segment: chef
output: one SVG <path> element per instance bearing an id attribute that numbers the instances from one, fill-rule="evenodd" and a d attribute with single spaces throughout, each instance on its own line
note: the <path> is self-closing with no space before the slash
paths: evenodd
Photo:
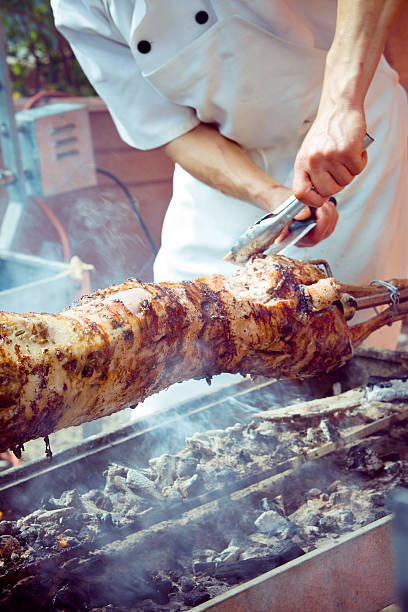
<path id="1" fill-rule="evenodd" d="M 327 258 L 339 280 L 355 283 L 408 275 L 408 193 L 407 150 L 408 118 L 407 99 L 397 75 L 381 54 L 390 30 L 404 4 L 403 0 L 206 0 L 51 0 L 56 24 L 71 45 L 88 78 L 107 105 L 123 140 L 140 150 L 162 147 L 175 162 L 173 195 L 163 224 L 162 245 L 154 266 L 156 281 L 191 279 L 203 274 L 231 273 L 235 266 L 222 260 L 240 234 L 264 213 L 279 206 L 292 192 L 306 204 L 317 207 L 318 225 L 300 247 L 289 248 L 283 253 L 301 259 Z M 375 139 L 367 153 L 362 148 L 366 131 Z M 338 210 L 327 198 L 338 193 Z"/>

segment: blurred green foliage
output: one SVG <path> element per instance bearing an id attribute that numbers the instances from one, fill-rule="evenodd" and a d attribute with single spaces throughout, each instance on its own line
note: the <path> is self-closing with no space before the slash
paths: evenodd
<path id="1" fill-rule="evenodd" d="M 0 8 L 4 35 L 6 41 L 7 57 L 14 96 L 31 96 L 42 90 L 57 90 L 76 95 L 88 96 L 96 94 L 76 61 L 67 42 L 54 26 L 52 11 L 49 0 L 0 0 Z"/>

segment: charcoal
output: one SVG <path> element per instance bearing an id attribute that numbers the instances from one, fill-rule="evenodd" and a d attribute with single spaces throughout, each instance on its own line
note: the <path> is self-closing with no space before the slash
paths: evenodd
<path id="1" fill-rule="evenodd" d="M 197 459 L 190 457 L 185 458 L 179 458 L 179 461 L 177 465 L 176 474 L 178 478 L 189 477 L 193 476 L 195 474 L 197 465 Z"/>
<path id="2" fill-rule="evenodd" d="M 303 530 L 307 538 L 309 538 L 311 542 L 312 541 L 319 537 L 320 533 L 319 527 L 311 525 L 307 525 L 303 527 Z"/>
<path id="3" fill-rule="evenodd" d="M 384 511 L 379 511 L 375 513 L 373 518 L 374 520 L 378 520 L 387 516 L 388 516 L 389 513 L 387 511 L 383 510 Z"/>
<path id="4" fill-rule="evenodd" d="M 17 535 L 20 531 L 17 527 L 17 526 L 15 521 L 9 521 L 3 520 L 5 521 L 0 521 L 0 536 L 5 535 Z"/>
<path id="5" fill-rule="evenodd" d="M 382 455 L 381 458 L 384 462 L 390 461 L 391 462 L 395 462 L 400 460 L 401 459 L 401 455 L 399 453 L 395 452 L 391 452 L 384 455 Z"/>
<path id="6" fill-rule="evenodd" d="M 321 490 L 316 488 L 312 488 L 307 491 L 304 496 L 306 501 L 309 500 L 316 498 L 319 498 L 321 493 Z"/>
<path id="7" fill-rule="evenodd" d="M 333 422 L 320 416 L 276 424 L 259 418 L 248 424 L 193 435 L 183 449 L 173 455 L 166 454 L 150 461 L 147 470 L 111 464 L 105 474 L 106 480 L 104 491 L 93 489 L 82 495 L 75 488 L 65 492 L 58 498 L 45 497 L 40 508 L 17 522 L 0 521 L 0 547 L 4 543 L 3 567 L 28 578 L 0 593 L 0 610 L 71 610 L 99 612 L 174 612 L 196 606 L 235 585 L 263 573 L 361 526 L 386 515 L 385 502 L 390 490 L 397 484 L 408 483 L 408 471 L 404 454 L 406 434 L 387 431 L 337 452 L 330 458 L 309 462 L 288 477 L 270 478 L 271 486 L 255 482 L 259 476 L 269 479 L 282 459 L 295 457 L 310 447 L 336 438 Z M 232 486 L 242 487 L 243 478 L 251 487 L 245 493 L 231 494 Z M 368 422 L 353 414 L 348 420 L 353 426 Z M 211 496 L 218 488 L 219 498 L 213 502 Z M 396 440 L 386 443 L 380 442 L 393 436 Z M 209 491 L 210 496 L 197 497 Z M 36 573 L 30 578 L 31 567 Z"/>
<path id="8" fill-rule="evenodd" d="M 350 491 L 346 491 L 342 490 L 340 491 L 336 491 L 329 496 L 330 503 L 334 506 L 340 504 L 345 503 L 349 500 L 350 496 Z"/>
<path id="9" fill-rule="evenodd" d="M 21 555 L 21 546 L 18 540 L 14 537 L 10 535 L 2 535 L 0 538 L 0 559 L 7 560 L 12 556 L 12 554 L 19 556 Z"/>
<path id="10" fill-rule="evenodd" d="M 63 529 L 72 529 L 78 531 L 82 528 L 87 517 L 84 514 L 77 510 L 73 510 L 73 511 L 66 515 L 60 516 L 59 523 Z"/>
<path id="11" fill-rule="evenodd" d="M 217 560 L 218 561 L 224 562 L 235 561 L 239 559 L 241 552 L 241 550 L 239 546 L 230 545 L 218 555 Z"/>
<path id="12" fill-rule="evenodd" d="M 255 435 L 255 441 L 258 445 L 260 444 L 264 445 L 268 451 L 273 451 L 279 443 L 279 440 L 274 431 L 257 431 Z M 268 425 L 270 424 L 265 424 Z"/>
<path id="13" fill-rule="evenodd" d="M 370 501 L 373 506 L 375 507 L 380 506 L 384 506 L 386 503 L 386 497 L 384 493 L 385 492 L 374 492 L 370 497 Z"/>
<path id="14" fill-rule="evenodd" d="M 100 583 L 90 586 L 88 599 L 93 607 L 104 606 L 110 603 L 116 606 L 126 606 L 131 609 L 131 606 L 145 599 L 151 599 L 157 603 L 162 604 L 168 603 L 168 596 L 155 591 L 148 582 L 148 581 L 138 576 L 129 575 L 125 581 L 123 578 L 104 584 Z"/>
<path id="15" fill-rule="evenodd" d="M 336 480 L 332 482 L 327 488 L 328 493 L 331 493 L 335 491 L 340 487 L 342 487 L 342 483 L 343 484 L 340 480 Z"/>
<path id="16" fill-rule="evenodd" d="M 61 506 L 57 505 L 56 500 L 49 496 L 47 496 L 41 499 L 41 507 L 46 510 L 54 510 L 60 507 Z"/>
<path id="17" fill-rule="evenodd" d="M 231 482 L 235 476 L 233 468 L 228 466 L 224 466 L 215 471 L 210 473 L 212 479 L 209 484 L 210 486 L 211 484 L 215 487 Z"/>
<path id="18" fill-rule="evenodd" d="M 208 562 L 216 557 L 217 555 L 216 551 L 212 549 L 200 549 L 194 551 L 194 557 L 199 561 L 204 561 Z"/>
<path id="19" fill-rule="evenodd" d="M 281 444 L 281 443 L 276 446 L 275 451 L 275 455 L 277 459 L 282 460 L 288 459 L 289 457 L 293 456 L 293 454 L 286 444 Z"/>
<path id="20" fill-rule="evenodd" d="M 177 587 L 173 583 L 169 576 L 158 573 L 151 578 L 151 582 L 154 589 L 161 594 L 168 595 L 173 592 L 177 590 Z"/>
<path id="21" fill-rule="evenodd" d="M 347 509 L 340 512 L 339 515 L 340 520 L 343 525 L 350 525 L 354 524 L 355 520 L 355 517 L 352 511 Z"/>
<path id="22" fill-rule="evenodd" d="M 154 483 L 146 476 L 140 471 L 135 469 L 129 469 L 126 476 L 126 483 L 134 492 L 142 494 L 149 494 L 156 495 L 156 488 Z"/>
<path id="23" fill-rule="evenodd" d="M 400 471 L 402 467 L 402 463 L 401 461 L 398 461 L 394 462 L 389 462 L 385 463 L 384 468 L 384 475 L 386 476 L 393 477 L 397 475 Z"/>
<path id="24" fill-rule="evenodd" d="M 194 457 L 205 458 L 211 458 L 215 456 L 221 446 L 220 438 L 224 435 L 224 430 L 212 430 L 214 431 L 202 432 L 197 432 L 193 434 L 193 436 L 186 438 L 186 447 L 192 452 Z"/>
<path id="25" fill-rule="evenodd" d="M 141 602 L 141 606 L 140 610 L 144 612 L 157 612 L 157 605 L 150 599 L 146 599 Z M 116 612 L 116 608 L 115 607 L 115 612 Z M 105 607 L 103 610 L 105 611 Z"/>
<path id="26" fill-rule="evenodd" d="M 296 523 L 305 525 L 310 526 L 317 526 L 322 515 L 320 509 L 315 507 L 310 501 L 303 505 L 289 517 Z"/>
<path id="27" fill-rule="evenodd" d="M 197 473 L 192 476 L 186 480 L 180 479 L 176 481 L 176 485 L 181 493 L 182 497 L 186 498 L 193 495 L 197 494 L 202 486 L 202 478 Z"/>
<path id="28" fill-rule="evenodd" d="M 93 501 L 97 508 L 107 512 L 111 511 L 113 508 L 113 504 L 111 499 L 109 496 L 105 495 L 101 492 L 99 492 L 99 496 L 95 496 Z"/>
<path id="29" fill-rule="evenodd" d="M 75 588 L 73 585 L 63 585 L 57 592 L 54 597 L 52 601 L 54 607 L 58 610 L 66 610 L 74 612 L 81 609 L 84 598 L 84 593 Z"/>
<path id="30" fill-rule="evenodd" d="M 152 471 L 155 475 L 155 484 L 159 487 L 172 486 L 177 476 L 176 471 L 177 459 L 174 455 L 165 454 L 161 456 L 150 460 L 149 463 Z"/>
<path id="31" fill-rule="evenodd" d="M 202 586 L 198 586 L 190 591 L 186 593 L 183 598 L 185 605 L 193 607 L 201 604 L 210 599 L 210 595 L 206 589 Z"/>
<path id="32" fill-rule="evenodd" d="M 13 612 L 19 611 L 24 612 L 28 612 L 32 610 L 40 610 L 44 609 L 44 596 L 45 596 L 43 583 L 42 585 L 35 576 L 28 576 L 18 581 L 13 587 L 9 601 L 9 608 L 6 607 L 5 610 L 9 610 Z"/>
<path id="33" fill-rule="evenodd" d="M 113 521 L 112 514 L 108 512 L 98 517 L 101 527 L 102 527 L 108 530 L 112 530 L 117 528 L 117 523 L 116 525 Z"/>
<path id="34" fill-rule="evenodd" d="M 96 502 L 100 497 L 102 494 L 100 490 L 98 489 L 91 489 L 83 494 L 82 496 L 82 500 L 86 502 L 91 501 L 91 502 L 96 504 Z"/>
<path id="35" fill-rule="evenodd" d="M 190 576 L 182 576 L 179 581 L 180 583 L 181 590 L 184 592 L 188 592 L 192 590 L 193 590 L 196 585 L 196 583 L 194 579 Z"/>
<path id="36" fill-rule="evenodd" d="M 185 569 L 184 566 L 177 561 L 175 561 L 174 566 L 172 569 L 168 570 L 168 574 L 171 580 L 176 583 L 180 580 L 182 576 L 184 576 Z"/>
<path id="37" fill-rule="evenodd" d="M 115 464 L 110 464 L 108 468 L 104 473 L 106 479 L 104 491 L 104 495 L 109 495 L 112 491 L 116 492 L 116 488 L 114 482 L 114 478 L 117 476 L 124 478 L 126 478 L 127 473 L 127 469 L 125 467 Z"/>
<path id="38" fill-rule="evenodd" d="M 383 461 L 378 456 L 374 450 L 370 448 L 358 447 L 350 450 L 346 458 L 346 466 L 349 470 L 361 472 L 366 474 L 369 476 L 373 476 L 383 469 L 384 465 Z"/>
<path id="39" fill-rule="evenodd" d="M 246 464 L 253 460 L 252 459 L 252 458 L 249 452 L 250 451 L 244 450 L 246 449 L 241 449 L 238 455 L 238 459 L 243 463 Z"/>
<path id="40" fill-rule="evenodd" d="M 321 430 L 326 441 L 336 441 L 340 439 L 340 434 L 337 426 L 333 424 L 327 419 L 322 419 L 319 426 Z"/>
<path id="41" fill-rule="evenodd" d="M 19 540 L 24 544 L 28 544 L 33 545 L 36 541 L 39 536 L 39 533 L 36 527 L 26 527 L 28 526 L 21 528 L 21 533 L 19 537 Z"/>
<path id="42" fill-rule="evenodd" d="M 81 510 L 84 508 L 82 499 L 77 489 L 73 489 L 64 492 L 61 496 L 59 502 L 60 500 L 61 505 L 66 506 L 73 507 Z"/>
<path id="43" fill-rule="evenodd" d="M 263 498 L 260 503 L 260 510 L 264 511 L 273 510 L 282 516 L 285 516 L 285 512 L 282 495 L 271 499 Z"/>
<path id="44" fill-rule="evenodd" d="M 338 530 L 338 517 L 335 515 L 331 514 L 329 515 L 325 515 L 321 517 L 318 524 L 319 524 L 319 528 L 324 532 L 329 532 L 336 533 Z"/>
<path id="45" fill-rule="evenodd" d="M 287 519 L 283 517 L 274 510 L 270 510 L 265 512 L 264 512 L 255 520 L 255 524 L 259 531 L 263 533 L 268 533 L 271 535 L 280 535 L 283 531 L 289 527 L 289 523 Z"/>
<path id="46" fill-rule="evenodd" d="M 19 520 L 17 524 L 20 528 L 25 525 L 36 524 L 45 524 L 60 523 L 60 519 L 62 519 L 69 516 L 72 511 L 72 508 L 65 508 L 58 508 L 54 510 L 40 510 L 36 511 L 29 515 Z"/>
<path id="47" fill-rule="evenodd" d="M 228 583 L 229 584 L 236 584 L 242 581 L 248 580 L 279 566 L 304 554 L 303 549 L 298 545 L 290 541 L 275 544 L 265 556 L 249 558 L 236 561 L 215 563 L 202 563 L 195 565 L 195 571 L 208 574 Z"/>
<path id="48" fill-rule="evenodd" d="M 307 428 L 305 439 L 308 444 L 316 445 L 316 447 L 319 443 L 319 438 L 321 437 L 321 433 L 316 431 L 314 427 L 311 427 Z"/>
<path id="49" fill-rule="evenodd" d="M 269 555 L 263 558 L 259 557 L 246 559 L 233 562 L 224 563 L 217 565 L 213 574 L 215 577 L 232 585 L 255 577 L 280 565 L 277 559 L 273 555 Z"/>
<path id="50" fill-rule="evenodd" d="M 215 575 L 216 563 L 212 561 L 196 561 L 194 562 L 193 563 L 193 570 L 195 574 L 206 574 L 211 576 Z"/>

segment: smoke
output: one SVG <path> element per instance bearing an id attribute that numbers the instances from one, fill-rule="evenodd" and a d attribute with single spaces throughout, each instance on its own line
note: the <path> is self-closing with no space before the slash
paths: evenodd
<path id="1" fill-rule="evenodd" d="M 151 272 L 154 257 L 149 245 L 128 202 L 120 200 L 114 200 L 101 194 L 97 200 L 82 196 L 77 198 L 71 205 L 71 212 L 68 227 L 72 252 L 79 255 L 83 261 L 95 265 L 95 271 L 92 275 L 92 285 L 99 288 L 115 283 L 121 282 L 130 276 L 143 280 L 151 280 Z"/>
<path id="2" fill-rule="evenodd" d="M 68 306 L 72 301 L 72 285 L 70 278 L 68 264 L 61 264 L 39 259 L 35 257 L 12 253 L 4 255 L 0 262 L 0 310 L 24 313 L 31 312 L 56 312 Z"/>
<path id="3" fill-rule="evenodd" d="M 288 560 L 283 554 L 302 554 L 304 546 L 314 548 L 318 539 L 325 543 L 327 539 L 371 521 L 383 512 L 384 499 L 395 478 L 405 477 L 406 471 L 399 458 L 400 448 L 405 448 L 406 431 L 399 441 L 393 436 L 394 457 L 381 455 L 381 440 L 376 438 L 374 450 L 382 456 L 381 492 L 374 491 L 374 481 L 368 488 L 364 483 L 374 475 L 365 470 L 361 481 L 361 464 L 352 467 L 345 451 L 339 454 L 335 463 L 328 457 L 308 461 L 289 474 L 273 480 L 266 477 L 289 458 L 297 455 L 305 440 L 304 427 L 295 423 L 290 428 L 252 417 L 261 411 L 276 408 L 323 394 L 320 380 L 301 383 L 260 381 L 251 387 L 248 380 L 241 380 L 240 384 L 221 385 L 172 408 L 145 415 L 118 435 L 105 438 L 102 450 L 97 439 L 92 446 L 73 449 L 61 459 L 53 473 L 38 475 L 36 485 L 29 479 L 25 491 L 20 483 L 14 488 L 14 499 L 10 501 L 11 488 L 3 497 L 6 509 L 15 504 L 25 505 L 31 513 L 35 508 L 40 488 L 44 497 L 40 511 L 16 526 L 21 530 L 6 534 L 20 539 L 22 546 L 36 544 L 39 555 L 56 548 L 59 542 L 66 542 L 66 553 L 72 557 L 64 575 L 49 564 L 43 568 L 47 575 L 36 574 L 37 591 L 43 598 L 45 581 L 52 586 L 54 601 L 62 609 L 78 609 L 87 600 L 94 606 L 117 605 L 132 607 L 140 600 L 152 600 L 151 609 L 155 611 L 176 595 L 187 605 L 186 591 L 209 598 L 212 591 L 208 587 L 216 578 L 231 585 L 254 576 Z M 58 501 L 63 486 L 85 493 L 81 500 L 76 491 L 67 491 Z M 95 549 L 88 556 L 86 550 L 90 538 Z M 213 503 L 211 493 L 216 488 L 220 499 Z M 250 478 L 253 473 L 256 481 L 244 483 L 238 479 Z M 237 481 L 240 486 L 238 494 L 230 491 Z M 364 484 L 360 493 L 356 477 Z M 108 469 L 106 481 L 100 476 Z M 192 587 L 188 591 L 181 587 L 188 584 Z"/>

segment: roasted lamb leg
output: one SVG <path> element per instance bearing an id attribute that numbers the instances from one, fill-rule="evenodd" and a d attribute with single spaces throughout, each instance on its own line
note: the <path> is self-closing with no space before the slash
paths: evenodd
<path id="1" fill-rule="evenodd" d="M 342 295 L 342 286 L 316 265 L 297 261 L 281 256 L 270 257 L 260 256 L 235 272 L 229 280 L 219 275 L 190 282 L 152 284 L 131 280 L 82 298 L 79 304 L 59 314 L 28 314 L 0 313 L 0 451 L 63 428 L 105 416 L 142 401 L 148 396 L 177 382 L 194 378 L 208 378 L 223 372 L 290 378 L 304 378 L 339 367 L 352 355 L 354 336 L 336 302 Z M 358 340 L 364 335 L 361 331 L 354 337 Z"/>

